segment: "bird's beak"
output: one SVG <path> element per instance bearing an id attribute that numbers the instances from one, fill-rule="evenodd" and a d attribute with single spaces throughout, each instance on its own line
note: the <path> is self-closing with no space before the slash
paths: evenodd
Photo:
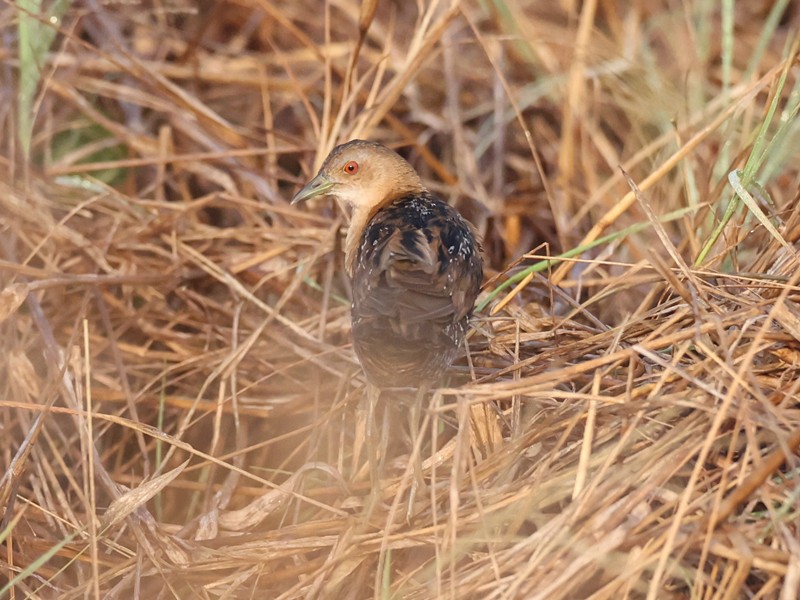
<path id="1" fill-rule="evenodd" d="M 293 205 L 311 198 L 326 194 L 328 192 L 334 187 L 335 182 L 329 179 L 324 173 L 320 172 L 319 174 L 300 190 L 292 199 L 291 204 Z"/>

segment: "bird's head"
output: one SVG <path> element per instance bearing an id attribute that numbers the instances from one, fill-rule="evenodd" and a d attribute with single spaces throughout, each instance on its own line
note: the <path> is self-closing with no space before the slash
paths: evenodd
<path id="1" fill-rule="evenodd" d="M 419 177 L 411 165 L 394 151 L 379 143 L 362 140 L 354 140 L 334 148 L 326 159 L 317 175 L 294 196 L 292 204 L 320 196 L 326 195 L 334 197 L 359 212 L 371 212 L 390 201 L 408 194 L 422 192 L 424 188 Z"/>

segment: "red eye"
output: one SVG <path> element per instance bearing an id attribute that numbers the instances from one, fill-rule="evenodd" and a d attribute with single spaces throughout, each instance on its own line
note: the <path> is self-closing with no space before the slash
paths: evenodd
<path id="1" fill-rule="evenodd" d="M 353 175 L 357 173 L 359 169 L 359 164 L 355 161 L 350 161 L 344 165 L 344 172 L 348 174 Z"/>

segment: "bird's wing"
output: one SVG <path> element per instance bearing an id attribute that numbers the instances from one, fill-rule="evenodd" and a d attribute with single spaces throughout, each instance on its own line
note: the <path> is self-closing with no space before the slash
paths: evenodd
<path id="1" fill-rule="evenodd" d="M 386 211 L 374 218 L 363 235 L 353 279 L 354 315 L 360 318 L 385 317 L 406 329 L 417 327 L 436 326 L 445 327 L 464 318 L 471 313 L 483 275 L 477 242 L 471 228 L 452 208 L 438 201 L 434 210 L 427 213 L 428 218 L 421 220 L 400 209 Z"/>

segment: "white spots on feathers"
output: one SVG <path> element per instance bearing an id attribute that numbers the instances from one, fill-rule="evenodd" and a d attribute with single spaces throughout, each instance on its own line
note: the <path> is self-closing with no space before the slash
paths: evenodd
<path id="1" fill-rule="evenodd" d="M 429 204 L 426 202 L 422 202 L 417 198 L 415 197 L 405 203 L 408 209 L 416 211 L 419 216 L 423 218 L 429 217 L 432 213 Z"/>
<path id="2" fill-rule="evenodd" d="M 462 236 L 458 243 L 458 247 L 451 245 L 447 248 L 448 254 L 452 257 L 456 255 L 463 259 L 468 259 L 472 256 L 473 252 L 471 245 Z"/>

